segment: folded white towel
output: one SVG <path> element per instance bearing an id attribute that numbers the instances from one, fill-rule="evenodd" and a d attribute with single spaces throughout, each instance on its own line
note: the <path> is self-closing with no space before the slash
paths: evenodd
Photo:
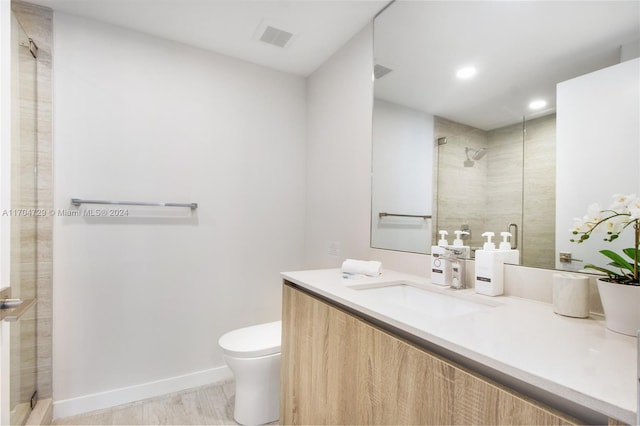
<path id="1" fill-rule="evenodd" d="M 361 274 L 369 276 L 379 276 L 382 271 L 382 266 L 381 262 L 377 261 L 364 261 L 360 260 L 346 259 L 342 265 L 342 272 L 352 274 Z"/>

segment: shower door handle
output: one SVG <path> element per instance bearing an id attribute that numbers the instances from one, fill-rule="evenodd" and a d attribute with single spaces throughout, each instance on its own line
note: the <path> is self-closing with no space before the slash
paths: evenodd
<path id="1" fill-rule="evenodd" d="M 512 223 L 508 225 L 508 229 L 507 231 L 511 233 L 513 237 L 512 242 L 512 249 L 514 249 L 514 250 L 518 248 L 518 225 L 514 223 Z M 514 231 L 511 230 L 514 229 Z"/>
<path id="2" fill-rule="evenodd" d="M 18 299 L 0 299 L 0 320 L 8 321 L 9 322 L 18 321 L 30 308 L 36 304 L 36 299 L 29 299 L 22 301 Z"/>

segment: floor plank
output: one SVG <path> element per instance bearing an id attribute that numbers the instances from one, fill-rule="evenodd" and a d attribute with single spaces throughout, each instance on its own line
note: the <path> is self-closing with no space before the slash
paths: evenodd
<path id="1" fill-rule="evenodd" d="M 146 400 L 66 418 L 57 419 L 52 423 L 56 425 L 238 425 L 233 419 L 235 388 L 233 380 L 219 384 L 192 389 Z"/>

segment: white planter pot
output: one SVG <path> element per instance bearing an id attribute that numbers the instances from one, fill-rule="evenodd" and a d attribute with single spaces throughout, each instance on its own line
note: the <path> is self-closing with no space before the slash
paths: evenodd
<path id="1" fill-rule="evenodd" d="M 581 318 L 585 318 L 589 316 L 589 278 L 575 274 L 561 273 L 556 273 L 553 277 L 553 302 L 554 312 L 566 316 Z"/>
<path id="2" fill-rule="evenodd" d="M 604 311 L 606 327 L 613 331 L 627 335 L 635 336 L 640 327 L 640 286 L 636 286 L 613 283 L 601 279 L 597 279 L 597 284 Z"/>

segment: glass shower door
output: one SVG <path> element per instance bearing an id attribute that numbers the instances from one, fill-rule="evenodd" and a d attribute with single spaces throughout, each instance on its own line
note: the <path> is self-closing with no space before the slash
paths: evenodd
<path id="1" fill-rule="evenodd" d="M 21 26 L 16 17 L 12 15 L 12 78 L 11 199 L 11 210 L 9 216 L 11 227 L 10 273 L 11 297 L 26 300 L 36 298 L 36 278 L 37 202 L 36 179 L 37 115 L 37 48 Z M 36 334 L 36 308 L 30 307 L 18 320 L 11 323 L 10 330 L 10 423 L 20 425 L 25 423 L 35 402 L 37 377 L 36 364 L 37 359 Z"/>

